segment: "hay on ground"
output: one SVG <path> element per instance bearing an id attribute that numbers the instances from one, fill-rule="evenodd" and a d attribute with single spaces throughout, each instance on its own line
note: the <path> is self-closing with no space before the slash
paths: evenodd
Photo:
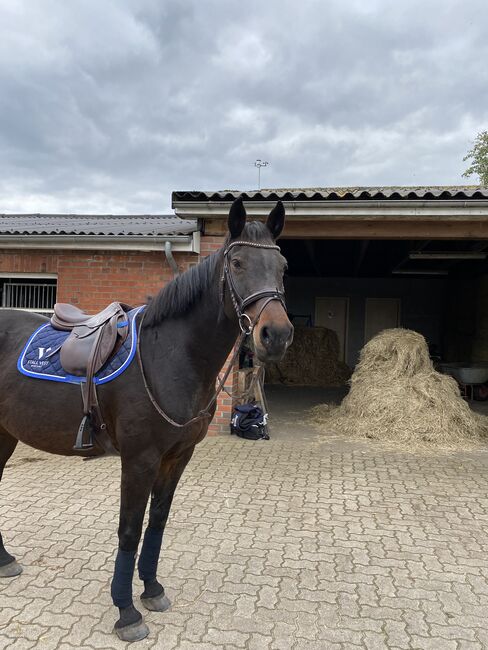
<path id="1" fill-rule="evenodd" d="M 351 374 L 349 367 L 339 359 L 339 342 L 336 332 L 324 327 L 296 327 L 293 342 L 282 361 L 278 363 L 271 363 L 266 366 L 266 382 L 271 384 L 302 385 L 329 387 L 335 387 L 345 385 Z"/>
<path id="2" fill-rule="evenodd" d="M 350 380 L 350 392 L 338 407 L 326 405 L 316 407 L 312 412 L 312 420 L 326 430 L 386 441 L 409 443 L 427 443 L 447 447 L 454 447 L 467 442 L 477 442 L 488 435 L 488 418 L 474 413 L 461 395 L 457 382 L 451 377 L 435 371 L 430 358 L 426 341 L 422 335 L 410 330 L 396 328 L 383 331 L 368 342 L 361 351 L 360 360 Z"/>

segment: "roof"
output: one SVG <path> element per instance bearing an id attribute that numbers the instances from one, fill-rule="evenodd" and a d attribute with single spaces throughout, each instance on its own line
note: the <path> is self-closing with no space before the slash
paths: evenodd
<path id="1" fill-rule="evenodd" d="M 332 187 L 264 189 L 253 191 L 230 190 L 218 191 L 176 191 L 172 193 L 172 202 L 196 202 L 207 201 L 220 202 L 231 201 L 240 196 L 246 201 L 275 201 L 279 199 L 286 201 L 316 201 L 393 200 L 465 200 L 488 199 L 488 187 L 474 186 L 409 186 L 359 187 Z"/>
<path id="2" fill-rule="evenodd" d="M 198 230 L 198 222 L 194 220 L 186 220 L 170 215 L 91 215 L 69 214 L 0 214 L 0 235 L 49 235 L 112 236 L 150 237 L 188 235 Z"/>

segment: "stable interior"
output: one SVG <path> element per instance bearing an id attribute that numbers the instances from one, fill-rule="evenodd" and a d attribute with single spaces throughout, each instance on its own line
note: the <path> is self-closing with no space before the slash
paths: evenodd
<path id="1" fill-rule="evenodd" d="M 450 363 L 465 365 L 488 364 L 488 242 L 484 240 L 372 240 L 282 239 L 280 244 L 289 266 L 285 282 L 287 305 L 290 317 L 296 328 L 322 326 L 335 331 L 339 340 L 339 357 L 353 370 L 363 345 L 379 331 L 392 327 L 402 327 L 415 330 L 426 338 L 433 361 L 439 366 Z M 314 364 L 324 362 L 311 354 L 300 367 L 301 381 L 294 375 L 293 385 L 285 385 L 271 375 L 266 389 L 271 414 L 291 403 L 293 391 L 302 409 L 322 401 L 337 401 L 346 393 L 347 386 L 317 386 L 307 389 L 307 378 L 314 374 Z M 476 400 L 472 405 L 483 410 L 481 401 Z"/>

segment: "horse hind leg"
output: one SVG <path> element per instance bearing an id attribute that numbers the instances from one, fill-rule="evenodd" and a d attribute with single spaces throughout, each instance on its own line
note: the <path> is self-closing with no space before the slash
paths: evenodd
<path id="1" fill-rule="evenodd" d="M 2 536 L 0 532 L 0 578 L 7 578 L 14 577 L 22 573 L 22 567 L 11 554 L 7 552 L 4 545 Z M 16 447 L 18 441 L 0 428 L 0 481 L 1 481 L 5 465 L 13 453 Z"/>

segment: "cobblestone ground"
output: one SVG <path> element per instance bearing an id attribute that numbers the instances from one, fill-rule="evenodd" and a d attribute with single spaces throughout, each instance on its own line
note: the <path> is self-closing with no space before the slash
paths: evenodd
<path id="1" fill-rule="evenodd" d="M 171 612 L 145 614 L 152 633 L 136 647 L 189 650 L 194 649 L 298 650 L 363 648 L 469 650 L 488 648 L 488 452 L 430 455 L 392 452 L 368 443 L 313 437 L 296 441 L 289 439 L 254 442 L 228 438 L 208 439 L 201 444 L 180 485 L 168 526 L 160 573 L 173 604 Z M 23 576 L 0 582 L 0 648 L 72 649 L 77 648 L 124 648 L 111 633 L 115 615 L 108 593 L 114 558 L 118 504 L 119 463 L 115 458 L 86 462 L 49 456 L 21 447 L 11 459 L 0 489 L 0 520 L 7 546 L 25 566 Z"/>

